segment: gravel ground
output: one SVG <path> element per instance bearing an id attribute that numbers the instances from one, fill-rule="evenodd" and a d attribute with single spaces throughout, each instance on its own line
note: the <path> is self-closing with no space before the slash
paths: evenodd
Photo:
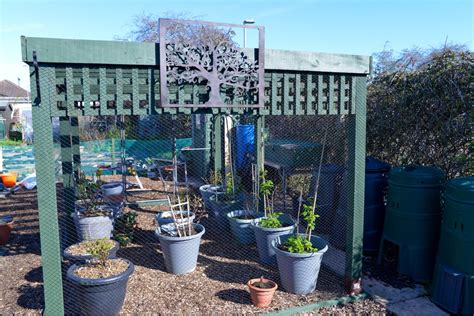
<path id="1" fill-rule="evenodd" d="M 181 276 L 172 275 L 166 272 L 160 247 L 154 234 L 154 214 L 163 207 L 150 207 L 135 210 L 138 214 L 138 227 L 134 243 L 119 250 L 118 256 L 131 260 L 135 265 L 135 271 L 129 281 L 126 297 L 122 312 L 127 313 L 148 313 L 159 312 L 163 314 L 256 314 L 268 311 L 277 310 L 333 298 L 344 295 L 341 279 L 326 269 L 321 270 L 318 282 L 318 289 L 310 295 L 304 296 L 293 295 L 280 290 L 276 292 L 271 308 L 265 309 L 256 308 L 251 305 L 246 283 L 249 279 L 263 275 L 279 283 L 278 269 L 270 267 L 265 267 L 259 264 L 255 246 L 241 246 L 225 231 L 216 230 L 212 220 L 204 218 L 201 222 L 207 229 L 202 241 L 197 268 L 193 273 Z M 4 285 L 0 295 L 0 314 L 41 314 L 43 307 L 41 265 L 40 258 L 36 195 L 36 191 L 21 191 L 7 199 L 0 200 L 0 214 L 12 214 L 16 222 L 12 237 L 8 245 L 9 255 L 0 257 L 0 275 Z M 370 299 L 346 305 L 320 309 L 318 313 L 323 314 L 386 314 L 385 308 Z M 145 187 L 161 190 L 161 182 L 142 178 Z M 136 195 L 135 199 L 164 198 L 163 194 L 158 192 Z"/>

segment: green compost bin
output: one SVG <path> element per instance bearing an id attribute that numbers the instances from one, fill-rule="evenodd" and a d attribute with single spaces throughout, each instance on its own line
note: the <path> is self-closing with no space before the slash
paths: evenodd
<path id="1" fill-rule="evenodd" d="M 441 218 L 441 205 L 440 198 L 442 186 L 445 178 L 445 173 L 436 167 L 412 166 L 394 167 L 389 174 L 389 182 L 385 221 L 384 224 L 383 239 L 391 242 L 399 246 L 398 261 L 398 272 L 407 275 L 418 281 L 429 281 L 432 275 L 439 238 Z"/>
<path id="2" fill-rule="evenodd" d="M 447 182 L 444 198 L 444 208 L 440 239 L 436 264 L 433 277 L 433 285 L 432 298 L 434 302 L 452 313 L 459 314 L 474 315 L 474 177 L 461 177 Z"/>

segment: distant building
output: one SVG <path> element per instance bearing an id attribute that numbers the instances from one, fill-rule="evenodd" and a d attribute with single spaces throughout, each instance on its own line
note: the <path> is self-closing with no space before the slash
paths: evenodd
<path id="1" fill-rule="evenodd" d="M 33 137 L 31 108 L 30 97 L 30 93 L 16 84 L 8 80 L 2 80 L 0 83 L 0 139 L 7 138 L 20 138 L 27 142 L 31 142 Z"/>

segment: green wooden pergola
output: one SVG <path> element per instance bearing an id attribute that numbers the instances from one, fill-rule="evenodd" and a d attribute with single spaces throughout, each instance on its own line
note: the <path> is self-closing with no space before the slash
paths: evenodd
<path id="1" fill-rule="evenodd" d="M 366 116 L 366 77 L 369 72 L 370 57 L 347 55 L 265 49 L 265 107 L 249 109 L 241 108 L 160 108 L 159 81 L 159 44 L 113 41 L 98 41 L 21 37 L 22 60 L 30 66 L 31 92 L 33 103 L 33 120 L 41 247 L 46 315 L 58 315 L 64 313 L 63 289 L 61 265 L 61 251 L 53 150 L 53 133 L 52 118 L 59 117 L 60 125 L 64 195 L 74 196 L 73 180 L 74 171 L 80 169 L 78 118 L 82 116 L 117 115 L 207 114 L 217 122 L 220 116 L 230 114 L 251 114 L 256 116 L 257 166 L 263 166 L 263 147 L 261 142 L 265 115 L 343 115 L 352 116 L 348 142 L 348 178 L 351 189 L 348 199 L 346 225 L 346 258 L 345 274 L 348 293 L 352 294 L 360 292 L 360 281 L 362 270 L 362 248 L 364 201 Z M 213 128 L 215 137 L 205 137 L 214 152 L 214 169 L 222 169 L 221 124 L 215 124 L 207 128 Z M 180 104 L 193 97 L 193 93 L 179 93 Z M 73 200 L 65 201 L 65 207 L 74 208 Z M 254 50 L 248 49 L 247 54 L 255 54 Z"/>

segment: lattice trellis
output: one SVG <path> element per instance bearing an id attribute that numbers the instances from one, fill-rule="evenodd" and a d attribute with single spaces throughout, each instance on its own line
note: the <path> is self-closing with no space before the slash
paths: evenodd
<path id="1" fill-rule="evenodd" d="M 187 114 L 201 111 L 204 109 L 176 108 L 160 108 L 159 79 L 159 69 L 153 68 L 72 67 L 47 67 L 41 67 L 40 75 L 45 83 L 45 91 L 55 91 L 51 104 L 51 116 L 56 117 L 70 116 L 121 115 L 141 115 L 167 113 L 183 113 Z M 273 71 L 265 73 L 265 107 L 261 109 L 221 108 L 210 110 L 214 113 L 227 112 L 239 113 L 248 112 L 265 115 L 328 115 L 355 114 L 355 82 L 359 76 L 333 74 L 280 72 Z M 200 96 L 204 97 L 208 93 L 203 86 L 186 85 L 184 90 L 174 96 L 181 103 L 190 103 L 198 101 Z"/>

